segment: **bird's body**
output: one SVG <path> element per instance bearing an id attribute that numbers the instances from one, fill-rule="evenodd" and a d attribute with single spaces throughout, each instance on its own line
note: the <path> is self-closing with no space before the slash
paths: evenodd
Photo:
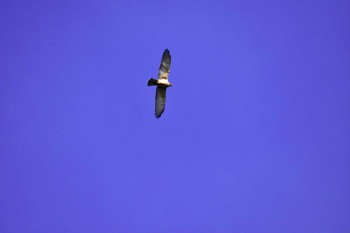
<path id="1" fill-rule="evenodd" d="M 163 53 L 158 75 L 158 80 L 151 78 L 148 82 L 148 86 L 157 86 L 155 101 L 156 101 L 155 112 L 156 119 L 157 118 L 159 118 L 162 114 L 164 112 L 166 99 L 166 90 L 167 88 L 172 86 L 172 85 L 168 80 L 168 78 L 170 71 L 171 58 L 170 53 L 168 49 L 166 49 Z"/>

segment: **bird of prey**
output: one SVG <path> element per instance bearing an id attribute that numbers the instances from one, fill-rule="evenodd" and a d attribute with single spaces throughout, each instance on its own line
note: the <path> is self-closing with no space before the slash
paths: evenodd
<path id="1" fill-rule="evenodd" d="M 170 72 L 171 57 L 170 53 L 168 49 L 165 49 L 163 53 L 159 70 L 158 75 L 158 80 L 151 78 L 148 82 L 148 86 L 157 86 L 156 90 L 155 103 L 155 114 L 156 118 L 159 118 L 162 114 L 164 112 L 166 99 L 166 90 L 168 87 L 172 87 L 172 84 L 168 81 L 168 77 Z"/>

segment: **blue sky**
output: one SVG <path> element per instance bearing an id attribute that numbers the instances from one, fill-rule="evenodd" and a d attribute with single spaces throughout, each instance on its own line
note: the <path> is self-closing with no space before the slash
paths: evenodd
<path id="1" fill-rule="evenodd" d="M 69 1 L 5 1 L 0 3 L 0 134 L 0 231 L 5 232 L 277 232 L 350 232 L 350 90 L 350 4 L 346 1 Z M 169 80 L 175 86 L 168 90 L 165 112 L 158 121 L 154 116 L 155 87 L 147 87 L 148 78 L 157 76 L 161 55 L 166 47 L 171 51 L 172 65 Z"/>

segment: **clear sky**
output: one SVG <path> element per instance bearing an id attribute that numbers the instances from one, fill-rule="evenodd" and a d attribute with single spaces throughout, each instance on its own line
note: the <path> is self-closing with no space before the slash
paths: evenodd
<path id="1" fill-rule="evenodd" d="M 1 0 L 0 8 L 0 233 L 23 232 L 98 232 L 147 233 L 238 232 L 245 233 L 325 232 L 350 233 L 350 2 L 337 0 L 299 1 L 112 1 L 25 1 Z M 167 48 L 171 51 L 172 65 L 169 80 L 174 86 L 168 90 L 165 112 L 158 121 L 154 115 L 155 87 L 147 87 L 148 79 L 157 75 L 162 53 Z"/>

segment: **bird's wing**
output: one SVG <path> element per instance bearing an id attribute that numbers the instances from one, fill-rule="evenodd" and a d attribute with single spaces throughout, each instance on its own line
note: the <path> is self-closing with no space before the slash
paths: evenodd
<path id="1" fill-rule="evenodd" d="M 166 88 L 165 88 L 158 86 L 156 90 L 156 97 L 155 99 L 156 103 L 155 108 L 155 114 L 156 118 L 159 118 L 162 114 L 164 112 L 166 99 Z"/>
<path id="2" fill-rule="evenodd" d="M 168 76 L 170 72 L 171 57 L 170 53 L 168 49 L 165 49 L 165 51 L 163 53 L 160 66 L 158 75 L 158 79 L 168 79 Z"/>

